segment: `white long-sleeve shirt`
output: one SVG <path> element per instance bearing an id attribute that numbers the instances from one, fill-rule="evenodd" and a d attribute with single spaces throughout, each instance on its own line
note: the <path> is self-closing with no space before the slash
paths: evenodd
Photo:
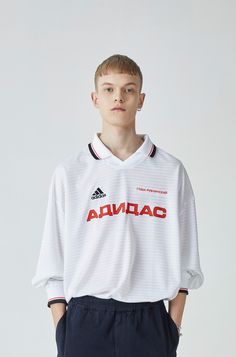
<path id="1" fill-rule="evenodd" d="M 112 298 L 126 302 L 156 301 L 162 299 L 171 301 L 180 291 L 188 293 L 188 289 L 197 289 L 202 285 L 204 278 L 200 265 L 196 211 L 194 193 L 186 169 L 180 160 L 153 143 L 148 134 L 139 134 L 144 140 L 141 146 L 125 160 L 121 160 L 106 147 L 99 137 L 100 133 L 94 133 L 93 140 L 76 154 L 68 157 L 56 165 L 51 178 L 46 216 L 41 245 L 36 271 L 31 284 L 36 287 L 44 286 L 47 293 L 47 305 L 61 301 L 67 304 L 72 297 L 91 295 L 102 298 Z"/>

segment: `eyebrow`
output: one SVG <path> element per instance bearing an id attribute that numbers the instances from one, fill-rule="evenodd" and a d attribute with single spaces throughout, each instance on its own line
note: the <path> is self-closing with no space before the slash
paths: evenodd
<path id="1" fill-rule="evenodd" d="M 124 85 L 135 85 L 136 87 L 137 84 L 133 82 L 129 82 Z M 110 83 L 106 82 L 101 85 L 113 85 L 113 83 Z"/>

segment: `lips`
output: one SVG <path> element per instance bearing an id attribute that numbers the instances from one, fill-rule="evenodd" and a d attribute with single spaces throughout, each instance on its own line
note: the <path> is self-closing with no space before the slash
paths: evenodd
<path id="1" fill-rule="evenodd" d="M 117 111 L 115 110 L 120 111 L 124 111 L 126 110 L 120 107 L 115 107 L 111 110 L 113 111 Z"/>

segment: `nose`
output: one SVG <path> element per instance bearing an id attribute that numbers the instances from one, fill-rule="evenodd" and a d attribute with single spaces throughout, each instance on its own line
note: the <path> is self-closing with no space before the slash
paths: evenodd
<path id="1" fill-rule="evenodd" d="M 123 102 L 123 100 L 121 92 L 119 92 L 116 94 L 115 94 L 114 98 L 115 96 L 115 101 Z"/>

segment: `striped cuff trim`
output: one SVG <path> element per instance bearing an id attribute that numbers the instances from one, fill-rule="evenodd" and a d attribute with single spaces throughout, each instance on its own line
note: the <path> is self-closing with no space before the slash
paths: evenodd
<path id="1" fill-rule="evenodd" d="M 185 293 L 187 296 L 189 294 L 188 289 L 184 288 L 180 288 L 179 291 L 179 293 Z"/>
<path id="2" fill-rule="evenodd" d="M 56 299 L 49 300 L 47 304 L 48 307 L 50 308 L 52 304 L 57 303 L 65 303 L 67 307 L 68 304 L 66 300 L 64 299 L 66 298 L 54 298 Z"/>

